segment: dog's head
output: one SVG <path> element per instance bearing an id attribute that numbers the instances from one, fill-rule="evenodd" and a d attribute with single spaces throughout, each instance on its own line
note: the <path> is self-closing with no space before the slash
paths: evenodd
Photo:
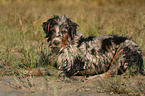
<path id="1" fill-rule="evenodd" d="M 77 27 L 78 25 L 77 24 L 73 22 L 68 18 L 64 15 L 62 16 L 54 16 L 54 17 L 49 19 L 49 20 L 46 21 L 48 22 L 43 22 L 43 26 L 42 24 L 43 29 L 46 34 L 45 38 L 49 38 L 47 40 L 50 44 L 51 47 L 55 48 L 59 48 L 63 47 L 72 41 L 73 41 L 75 34 L 76 36 Z"/>

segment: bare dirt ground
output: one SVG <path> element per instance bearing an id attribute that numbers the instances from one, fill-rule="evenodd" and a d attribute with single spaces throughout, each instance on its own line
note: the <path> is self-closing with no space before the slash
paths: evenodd
<path id="1" fill-rule="evenodd" d="M 134 77 L 129 77 L 125 76 L 121 75 L 123 76 L 107 77 L 99 77 L 93 78 L 88 80 L 88 78 L 81 76 L 77 76 L 73 77 L 70 79 L 67 78 L 65 79 L 59 77 L 53 76 L 41 76 L 37 77 L 29 76 L 25 78 L 20 77 L 8 76 L 0 77 L 0 96 L 144 96 L 145 94 L 145 76 L 143 76 L 139 75 Z"/>

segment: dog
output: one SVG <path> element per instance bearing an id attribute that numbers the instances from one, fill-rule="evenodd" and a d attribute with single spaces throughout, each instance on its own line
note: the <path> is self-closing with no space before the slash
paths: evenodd
<path id="1" fill-rule="evenodd" d="M 50 18 L 45 23 L 44 21 L 42 26 L 44 31 L 46 34 L 45 39 L 46 37 L 48 43 L 51 48 L 51 52 L 57 54 L 57 68 L 61 70 L 63 70 L 62 71 L 66 77 L 70 77 L 76 75 L 92 76 L 106 73 L 106 75 L 112 76 L 116 74 L 122 74 L 126 71 L 128 70 L 132 74 L 142 73 L 141 74 L 145 75 L 144 71 L 143 58 L 143 54 L 140 47 L 138 47 L 136 43 L 128 38 L 124 36 L 113 35 L 101 36 L 96 37 L 94 36 L 85 37 L 77 30 L 78 24 L 72 21 L 64 15 L 62 16 L 54 15 L 54 17 Z"/>

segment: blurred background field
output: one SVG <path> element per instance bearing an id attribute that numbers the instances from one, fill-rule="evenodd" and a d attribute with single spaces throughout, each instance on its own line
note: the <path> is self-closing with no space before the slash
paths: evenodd
<path id="1" fill-rule="evenodd" d="M 8 75 L 12 75 L 16 73 L 20 69 L 29 69 L 39 67 L 48 67 L 47 58 L 41 56 L 43 50 L 50 52 L 45 38 L 45 34 L 42 29 L 42 23 L 54 15 L 64 15 L 64 14 L 79 25 L 78 29 L 85 36 L 93 35 L 94 36 L 114 34 L 125 36 L 129 37 L 137 43 L 142 49 L 144 56 L 145 54 L 145 0 L 0 0 L 0 76 Z"/>
<path id="2" fill-rule="evenodd" d="M 126 36 L 133 39 L 142 49 L 145 55 L 145 5 L 144 7 L 145 1 L 143 0 L 40 0 L 2 0 L 0 2 L 0 37 L 1 35 L 0 42 L 0 67 L 12 66 L 10 68 L 17 68 L 17 65 L 28 65 L 30 68 L 33 67 L 45 65 L 43 61 L 40 58 L 42 44 L 47 44 L 45 37 L 45 34 L 42 29 L 42 23 L 54 15 L 64 15 L 64 14 L 79 25 L 78 30 L 80 30 L 85 37 L 91 35 L 95 36 L 102 35 L 115 34 L 119 35 Z"/>

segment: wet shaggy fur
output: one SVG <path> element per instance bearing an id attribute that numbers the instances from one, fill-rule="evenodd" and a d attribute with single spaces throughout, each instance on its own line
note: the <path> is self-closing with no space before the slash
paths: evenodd
<path id="1" fill-rule="evenodd" d="M 110 71 L 110 75 L 119 74 L 121 74 L 128 70 L 131 74 L 135 74 L 140 73 L 144 75 L 143 56 L 141 49 L 137 45 L 136 43 L 126 37 L 114 35 L 102 36 L 94 37 L 92 36 L 88 37 L 84 37 L 77 29 L 78 25 L 65 16 L 53 16 L 55 17 L 51 18 L 45 22 L 44 22 L 42 26 L 44 31 L 46 34 L 46 36 L 48 43 L 52 50 L 52 53 L 56 53 L 57 55 L 57 64 L 58 69 L 62 70 L 65 75 L 65 76 L 70 77 L 77 74 L 78 75 L 83 75 L 87 76 L 105 73 L 105 72 Z"/>

